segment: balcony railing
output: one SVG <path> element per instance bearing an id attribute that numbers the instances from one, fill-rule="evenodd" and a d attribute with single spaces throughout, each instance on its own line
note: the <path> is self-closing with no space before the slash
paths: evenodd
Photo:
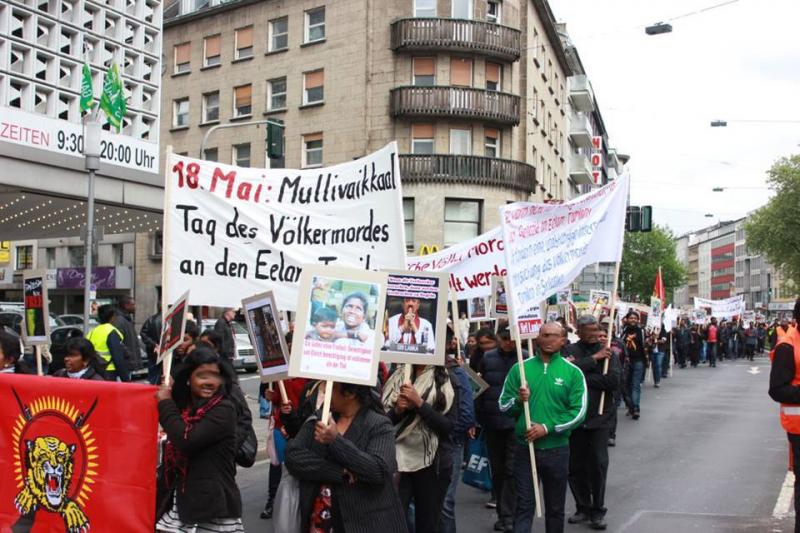
<path id="1" fill-rule="evenodd" d="M 469 52 L 511 62 L 518 60 L 521 54 L 521 32 L 517 29 L 488 22 L 460 19 L 438 18 L 407 18 L 392 22 L 391 45 L 392 50 L 414 52 L 444 50 Z"/>
<path id="2" fill-rule="evenodd" d="M 536 185 L 536 171 L 534 166 L 519 161 L 466 155 L 430 154 L 426 155 L 408 154 L 400 154 L 399 159 L 402 181 L 412 183 L 444 183 L 491 186 L 533 193 Z"/>
<path id="3" fill-rule="evenodd" d="M 413 86 L 395 88 L 391 92 L 391 116 L 422 117 L 451 117 L 482 120 L 505 125 L 518 125 L 520 116 L 520 96 L 481 89 L 441 86 L 423 87 Z"/>

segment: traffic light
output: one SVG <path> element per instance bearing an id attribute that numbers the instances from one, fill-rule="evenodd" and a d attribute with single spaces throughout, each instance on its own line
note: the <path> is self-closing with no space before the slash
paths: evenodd
<path id="1" fill-rule="evenodd" d="M 283 158 L 284 152 L 284 127 L 281 121 L 276 120 L 275 122 L 269 122 L 267 125 L 267 154 L 270 159 L 279 159 Z"/>
<path id="2" fill-rule="evenodd" d="M 641 208 L 640 231 L 643 232 L 652 232 L 652 206 L 642 206 Z"/>
<path id="3" fill-rule="evenodd" d="M 626 231 L 632 232 L 636 232 L 640 231 L 641 225 L 641 208 L 637 206 L 627 206 L 626 223 Z"/>

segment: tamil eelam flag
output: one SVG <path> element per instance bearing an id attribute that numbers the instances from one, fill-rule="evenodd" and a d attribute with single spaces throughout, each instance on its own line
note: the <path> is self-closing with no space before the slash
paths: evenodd
<path id="1" fill-rule="evenodd" d="M 0 532 L 93 532 L 138 533 L 154 530 L 155 520 L 157 442 L 158 421 L 154 386 L 0 373 L 0 479 Z"/>

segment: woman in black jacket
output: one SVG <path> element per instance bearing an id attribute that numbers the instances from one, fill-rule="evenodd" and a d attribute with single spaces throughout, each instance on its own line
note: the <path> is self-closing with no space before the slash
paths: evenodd
<path id="1" fill-rule="evenodd" d="M 241 497 L 235 481 L 236 432 L 236 408 L 229 397 L 234 377 L 228 365 L 222 364 L 219 356 L 209 346 L 197 346 L 184 360 L 181 369 L 176 376 L 173 388 L 163 387 L 157 392 L 159 421 L 168 438 L 158 479 L 157 518 L 156 531 L 163 532 L 213 531 L 243 532 Z"/>
<path id="2" fill-rule="evenodd" d="M 391 422 L 381 411 L 369 387 L 340 383 L 334 383 L 331 399 L 332 420 L 326 425 L 312 417 L 304 423 L 296 437 L 289 442 L 286 452 L 286 465 L 289 471 L 300 480 L 301 532 L 393 533 L 405 533 L 407 528 L 393 480 L 396 469 L 394 434 Z"/>
<path id="3" fill-rule="evenodd" d="M 408 509 L 412 498 L 415 504 L 415 531 L 434 533 L 439 530 L 441 509 L 452 475 L 457 475 L 453 470 L 452 452 L 454 447 L 451 435 L 458 416 L 458 396 L 445 367 L 428 365 L 414 365 L 411 375 L 411 383 L 404 383 L 404 369 L 401 365 L 386 383 L 383 395 L 383 405 L 395 426 L 398 469 L 400 473 L 399 492 L 404 511 Z"/>
<path id="4" fill-rule="evenodd" d="M 92 343 L 85 338 L 81 337 L 71 338 L 65 345 L 64 368 L 60 369 L 52 375 L 56 377 L 75 379 L 106 381 L 103 377 L 97 370 L 99 359 Z"/>

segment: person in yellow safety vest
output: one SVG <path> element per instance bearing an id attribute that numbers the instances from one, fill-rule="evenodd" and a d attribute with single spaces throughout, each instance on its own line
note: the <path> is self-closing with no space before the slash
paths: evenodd
<path id="1" fill-rule="evenodd" d="M 99 357 L 106 361 L 106 378 L 110 381 L 117 381 L 130 382 L 130 376 L 123 343 L 124 338 L 122 333 L 110 323 L 115 316 L 115 309 L 110 305 L 103 305 L 98 308 L 98 315 L 99 325 L 90 331 L 86 337 L 92 344 Z"/>
<path id="2" fill-rule="evenodd" d="M 793 456 L 792 466 L 795 477 L 794 493 L 795 517 L 795 532 L 800 533 L 800 334 L 796 328 L 790 328 L 782 337 L 776 346 L 770 374 L 769 396 L 775 401 L 781 403 L 780 416 L 781 424 L 787 433 Z"/>

